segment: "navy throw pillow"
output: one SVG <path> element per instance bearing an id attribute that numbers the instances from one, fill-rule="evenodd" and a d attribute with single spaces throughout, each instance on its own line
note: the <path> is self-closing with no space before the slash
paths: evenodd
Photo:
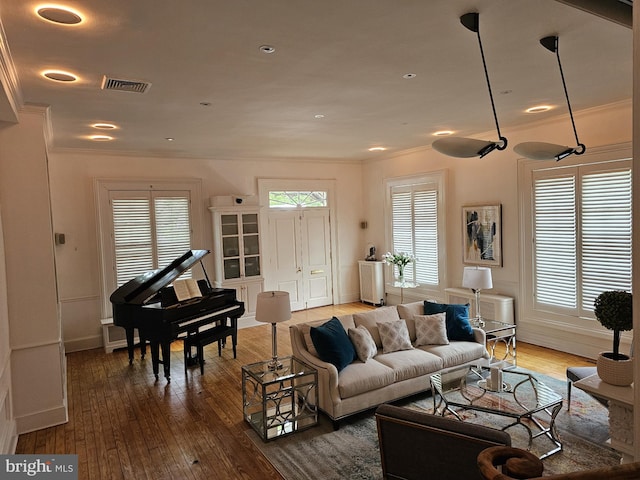
<path id="1" fill-rule="evenodd" d="M 316 349 L 321 360 L 334 364 L 339 372 L 355 360 L 357 356 L 355 349 L 344 328 L 337 318 L 333 317 L 332 319 L 320 326 L 310 328 L 310 334 L 313 344 Z"/>
<path id="2" fill-rule="evenodd" d="M 469 304 L 443 304 L 432 302 L 424 301 L 425 315 L 445 312 L 446 316 L 446 324 L 447 336 L 449 340 L 470 341 L 474 341 L 474 336 L 472 327 L 469 321 Z"/>

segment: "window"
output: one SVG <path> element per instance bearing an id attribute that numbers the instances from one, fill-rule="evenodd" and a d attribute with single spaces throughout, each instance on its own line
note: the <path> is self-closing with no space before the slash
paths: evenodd
<path id="1" fill-rule="evenodd" d="M 111 316 L 111 305 L 109 299 L 111 293 L 126 282 L 145 272 L 166 266 L 191 248 L 200 248 L 201 240 L 201 225 L 192 220 L 200 217 L 200 182 L 151 182 L 145 183 L 135 182 L 98 180 L 96 184 L 97 192 L 100 235 L 101 268 L 103 292 L 102 311 L 103 318 Z M 190 277 L 192 272 L 187 270 L 182 277 Z"/>
<path id="2" fill-rule="evenodd" d="M 390 243 L 392 252 L 404 252 L 412 254 L 417 258 L 416 262 L 408 265 L 404 274 L 407 280 L 416 282 L 423 287 L 430 288 L 438 287 L 443 284 L 441 263 L 444 253 L 438 233 L 444 229 L 443 220 L 444 216 L 440 214 L 443 208 L 441 199 L 442 193 L 443 175 L 437 174 L 432 177 L 421 177 L 388 181 L 389 192 L 390 216 L 389 220 L 390 230 Z"/>
<path id="3" fill-rule="evenodd" d="M 306 208 L 313 207 L 327 207 L 327 191 L 269 191 L 269 208 L 297 208 L 302 207 Z"/>
<path id="4" fill-rule="evenodd" d="M 189 205 L 190 201 L 189 192 L 117 192 L 111 192 L 111 202 L 113 221 L 113 243 L 115 260 L 116 288 L 146 271 L 164 267 L 191 248 L 191 234 Z M 182 276 L 188 278 L 192 272 L 188 271 Z"/>
<path id="5" fill-rule="evenodd" d="M 533 173 L 533 261 L 535 302 L 539 307 L 563 310 L 568 314 L 593 317 L 593 303 L 598 294 L 606 290 L 622 290 L 631 291 L 631 232 L 632 182 L 630 161 L 615 162 L 540 170 Z"/>

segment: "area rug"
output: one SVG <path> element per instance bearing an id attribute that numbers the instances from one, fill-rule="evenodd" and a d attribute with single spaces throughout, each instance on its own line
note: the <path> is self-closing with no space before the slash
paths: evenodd
<path id="1" fill-rule="evenodd" d="M 382 479 L 376 427 L 373 410 L 350 418 L 340 423 L 340 429 L 334 432 L 332 423 L 322 414 L 318 425 L 309 429 L 265 443 L 249 428 L 246 433 L 268 460 L 286 480 L 344 479 L 375 480 Z M 608 433 L 608 410 L 576 387 L 572 391 L 571 411 L 566 410 L 566 383 L 540 374 L 534 374 L 544 383 L 564 397 L 563 407 L 556 419 L 556 425 L 564 450 L 544 459 L 545 475 L 577 471 L 618 464 L 621 456 L 607 445 Z M 423 394 L 394 404 L 432 411 L 433 401 L 430 394 Z M 500 428 L 504 418 L 477 412 L 466 412 L 470 414 L 465 420 Z M 506 430 L 511 434 L 513 446 L 526 448 L 528 437 L 523 427 L 517 426 Z M 532 451 L 549 448 L 544 438 L 535 439 Z"/>

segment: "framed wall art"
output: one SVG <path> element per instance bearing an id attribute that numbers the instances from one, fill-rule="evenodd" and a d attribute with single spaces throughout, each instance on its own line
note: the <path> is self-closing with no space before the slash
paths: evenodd
<path id="1" fill-rule="evenodd" d="M 502 234 L 501 203 L 492 205 L 475 205 L 462 207 L 463 243 L 463 263 L 472 265 L 491 266 L 502 266 Z"/>

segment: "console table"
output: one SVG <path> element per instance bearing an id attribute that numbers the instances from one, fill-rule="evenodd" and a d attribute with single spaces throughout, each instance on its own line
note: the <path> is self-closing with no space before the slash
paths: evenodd
<path id="1" fill-rule="evenodd" d="M 574 386 L 590 394 L 608 400 L 609 407 L 609 427 L 611 439 L 611 446 L 622 454 L 622 463 L 629 463 L 634 462 L 634 431 L 633 408 L 634 394 L 633 385 L 624 387 L 607 384 L 601 380 L 597 374 L 595 374 L 573 383 Z"/>

